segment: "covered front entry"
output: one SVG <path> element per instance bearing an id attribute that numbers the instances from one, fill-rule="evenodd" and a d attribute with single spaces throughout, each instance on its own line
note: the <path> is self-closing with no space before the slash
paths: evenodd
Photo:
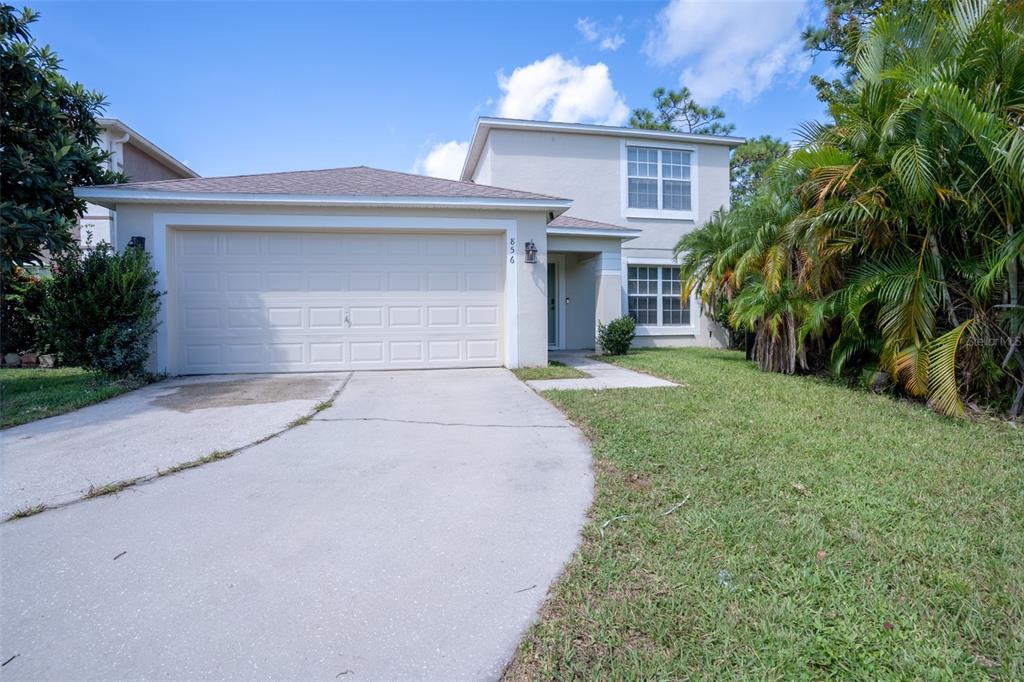
<path id="1" fill-rule="evenodd" d="M 548 254 L 547 300 L 548 304 L 548 330 L 549 350 L 575 350 L 595 348 L 598 321 L 607 322 L 621 315 L 621 260 L 618 239 L 599 240 L 573 237 L 551 236 L 548 244 L 554 247 Z"/>
<path id="2" fill-rule="evenodd" d="M 171 300 L 170 321 L 178 371 L 182 374 L 501 366 L 503 362 L 505 268 L 501 237 L 495 234 L 437 233 L 376 233 L 231 230 L 176 230 L 171 241 L 175 297 Z"/>
<path id="3" fill-rule="evenodd" d="M 597 254 L 549 253 L 547 285 L 548 289 L 548 338 L 549 350 L 593 349 L 595 342 L 597 285 Z"/>

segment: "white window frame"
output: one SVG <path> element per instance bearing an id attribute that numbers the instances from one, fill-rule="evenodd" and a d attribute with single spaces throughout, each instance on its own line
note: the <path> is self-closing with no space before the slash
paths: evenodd
<path id="1" fill-rule="evenodd" d="M 622 216 L 626 218 L 643 218 L 689 220 L 695 220 L 698 213 L 698 191 L 699 159 L 697 146 L 692 145 L 654 142 L 642 143 L 629 142 L 623 139 L 620 145 L 621 166 L 620 175 Z M 629 147 L 661 150 L 684 151 L 690 153 L 690 174 L 691 204 L 689 210 L 630 208 L 628 204 L 628 151 Z M 662 206 L 663 185 L 661 156 L 659 152 L 657 185 L 658 189 L 658 207 Z"/>
<path id="2" fill-rule="evenodd" d="M 658 319 L 660 324 L 662 317 L 662 294 L 661 284 L 662 278 L 661 267 L 679 267 L 679 262 L 673 259 L 642 258 L 644 259 L 625 259 L 622 274 L 622 310 L 624 315 L 629 315 L 629 267 L 658 267 Z M 699 332 L 700 309 L 697 305 L 696 292 L 692 291 L 689 298 L 690 321 L 689 325 L 637 325 L 635 333 L 639 336 L 696 336 Z"/>

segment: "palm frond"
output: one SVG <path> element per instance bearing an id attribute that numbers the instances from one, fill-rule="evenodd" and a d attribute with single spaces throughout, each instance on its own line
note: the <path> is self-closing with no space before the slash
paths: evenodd
<path id="1" fill-rule="evenodd" d="M 964 412 L 964 406 L 956 371 L 957 367 L 957 354 L 964 336 L 971 327 L 974 319 L 969 319 L 948 332 L 932 340 L 927 349 L 928 357 L 928 383 L 929 401 L 938 412 L 951 416 L 961 416 Z"/>

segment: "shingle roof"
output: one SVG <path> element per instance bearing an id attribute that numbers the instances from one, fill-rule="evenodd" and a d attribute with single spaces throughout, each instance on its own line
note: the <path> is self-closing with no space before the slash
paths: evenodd
<path id="1" fill-rule="evenodd" d="M 558 197 L 484 185 L 359 166 L 345 168 L 217 177 L 207 177 L 94 186 L 88 189 L 136 190 L 142 192 L 221 193 L 372 197 L 426 197 L 541 200 L 563 200 Z"/>
<path id="2" fill-rule="evenodd" d="M 563 214 L 548 223 L 548 227 L 580 228 L 585 229 L 599 229 L 621 231 L 632 231 L 641 232 L 634 228 L 624 227 L 612 224 L 584 219 Z"/>

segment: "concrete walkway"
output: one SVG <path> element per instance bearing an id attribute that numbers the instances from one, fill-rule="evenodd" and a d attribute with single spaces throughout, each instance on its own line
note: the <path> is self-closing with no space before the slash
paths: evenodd
<path id="1" fill-rule="evenodd" d="M 297 680 L 497 680 L 556 577 L 577 546 L 592 494 L 591 460 L 586 440 L 556 409 L 504 369 L 354 373 L 333 405 L 311 421 L 233 457 L 110 495 L 0 525 L 0 622 L 3 626 L 0 650 L 4 680 L 278 679 Z"/>
<path id="2" fill-rule="evenodd" d="M 188 377 L 164 381 L 80 410 L 0 431 L 0 522 L 13 513 L 39 505 L 54 506 L 81 498 L 90 488 L 146 475 L 219 451 L 240 447 L 283 429 L 294 419 L 309 414 L 317 404 L 329 398 L 340 386 L 347 374 L 251 375 Z"/>
<path id="3" fill-rule="evenodd" d="M 654 387 L 677 386 L 672 382 L 588 357 L 594 351 L 563 351 L 549 353 L 549 359 L 578 369 L 590 375 L 589 378 L 546 380 L 532 380 L 525 383 L 537 391 L 556 390 L 599 390 L 613 388 Z"/>

